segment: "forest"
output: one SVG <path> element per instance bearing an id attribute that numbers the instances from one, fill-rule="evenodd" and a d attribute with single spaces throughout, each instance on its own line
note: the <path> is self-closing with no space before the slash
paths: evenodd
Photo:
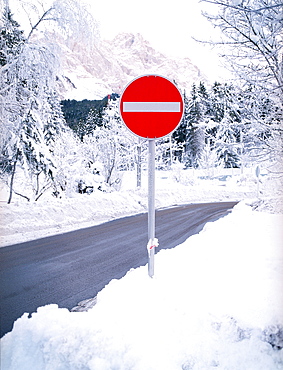
<path id="1" fill-rule="evenodd" d="M 9 204 L 15 193 L 28 201 L 38 201 L 46 191 L 51 191 L 56 198 L 74 191 L 84 193 L 92 190 L 94 186 L 106 192 L 119 189 L 119 171 L 133 170 L 146 165 L 146 141 L 133 136 L 124 126 L 119 115 L 117 94 L 112 94 L 99 101 L 79 101 L 61 100 L 58 90 L 58 77 L 60 73 L 60 56 L 55 50 L 33 40 L 33 34 L 46 22 L 53 23 L 67 37 L 74 37 L 90 19 L 87 13 L 84 18 L 84 23 L 78 31 L 74 25 L 73 10 L 78 9 L 83 12 L 77 0 L 57 2 L 50 8 L 38 13 L 38 21 L 31 25 L 30 32 L 25 37 L 20 25 L 15 21 L 9 7 L 4 9 L 1 20 L 0 41 L 0 111 L 1 125 L 0 160 L 1 180 L 9 189 Z M 227 64 L 235 74 L 235 81 L 207 83 L 202 81 L 192 84 L 191 91 L 182 91 L 185 107 L 183 120 L 172 136 L 157 140 L 156 162 L 159 169 L 166 169 L 178 162 L 185 168 L 213 168 L 221 166 L 228 168 L 243 168 L 260 164 L 266 167 L 275 176 L 282 176 L 282 117 L 283 103 L 282 48 L 282 3 L 278 0 L 245 1 L 239 2 L 225 2 L 211 1 L 220 9 L 216 15 L 204 14 L 221 31 L 224 39 L 217 41 L 207 41 L 223 48 Z"/>

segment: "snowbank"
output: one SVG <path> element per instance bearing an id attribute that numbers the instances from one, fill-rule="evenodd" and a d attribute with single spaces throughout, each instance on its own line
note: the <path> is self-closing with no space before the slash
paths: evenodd
<path id="1" fill-rule="evenodd" d="M 123 172 L 121 191 L 111 193 L 104 193 L 98 190 L 91 194 L 83 194 L 74 193 L 72 198 L 56 199 L 48 194 L 44 196 L 37 202 L 27 202 L 22 198 L 15 196 L 12 204 L 8 205 L 4 202 L 8 200 L 7 187 L 0 188 L 0 241 L 0 246 L 4 246 L 91 226 L 105 222 L 112 219 L 140 213 L 147 212 L 147 171 L 143 173 L 142 188 L 136 189 L 136 171 Z M 239 201 L 246 198 L 255 198 L 257 193 L 257 186 L 253 177 L 250 181 L 243 181 L 234 168 L 234 175 L 232 170 L 227 170 L 213 179 L 207 179 L 200 171 L 156 171 L 156 207 L 158 208 L 181 204 L 220 201 Z"/>
<path id="2" fill-rule="evenodd" d="M 240 202 L 228 216 L 206 225 L 203 231 L 172 250 L 162 250 L 156 256 L 156 267 L 154 279 L 148 278 L 146 266 L 133 270 L 120 280 L 113 280 L 98 294 L 96 306 L 87 312 L 70 312 L 52 305 L 39 308 L 29 319 L 27 313 L 15 322 L 13 330 L 2 338 L 2 349 L 1 370 L 20 370 L 88 369 L 99 370 L 158 370 L 220 369 L 231 370 L 275 370 L 283 367 L 283 282 L 282 215 L 251 211 L 251 207 Z"/>

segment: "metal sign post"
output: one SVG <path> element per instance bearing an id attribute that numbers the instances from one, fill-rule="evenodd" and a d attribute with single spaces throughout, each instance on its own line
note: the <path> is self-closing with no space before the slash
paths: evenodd
<path id="1" fill-rule="evenodd" d="M 146 75 L 137 78 L 127 85 L 122 94 L 120 101 L 120 113 L 122 120 L 131 132 L 140 137 L 148 140 L 149 157 L 148 162 L 148 241 L 147 247 L 149 256 L 148 271 L 149 276 L 153 278 L 154 272 L 154 257 L 155 249 L 158 245 L 158 241 L 155 237 L 155 140 L 168 135 L 176 129 L 182 119 L 184 111 L 184 104 L 182 96 L 176 85 L 166 78 L 156 75 Z"/>
<path id="2" fill-rule="evenodd" d="M 154 264 L 155 244 L 155 140 L 151 138 L 148 142 L 148 241 L 148 253 L 149 257 L 148 262 L 148 273 L 151 278 L 154 274 Z"/>
<path id="3" fill-rule="evenodd" d="M 259 198 L 259 193 L 260 195 L 259 188 L 259 183 L 260 169 L 259 164 L 256 168 L 256 169 L 255 173 L 256 171 L 257 183 L 257 198 Z"/>

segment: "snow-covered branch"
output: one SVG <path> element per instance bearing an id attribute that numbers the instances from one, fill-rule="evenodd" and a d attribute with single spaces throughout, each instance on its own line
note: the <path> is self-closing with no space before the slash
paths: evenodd
<path id="1" fill-rule="evenodd" d="M 232 70 L 237 73 L 238 77 L 243 81 L 256 83 L 258 87 L 270 93 L 275 93 L 281 101 L 283 107 L 283 78 L 282 73 L 283 69 L 282 58 L 283 42 L 282 38 L 283 24 L 282 9 L 283 11 L 283 3 L 278 0 L 272 0 L 267 3 L 265 0 L 258 0 L 255 2 L 235 1 L 223 2 L 203 0 L 203 1 L 212 3 L 219 7 L 219 14 L 204 14 L 207 19 L 216 27 L 220 29 L 222 33 L 222 39 L 218 41 L 214 40 L 206 41 L 213 45 L 220 45 L 222 54 L 230 65 Z"/>
<path id="2" fill-rule="evenodd" d="M 272 5 L 265 5 L 265 6 L 254 9 L 250 7 L 246 6 L 244 6 L 244 1 L 246 0 L 231 0 L 231 4 L 218 1 L 208 0 L 201 0 L 200 2 L 210 3 L 211 4 L 218 5 L 233 9 L 238 10 L 242 9 L 244 7 L 246 12 L 256 12 L 254 13 L 260 12 L 264 10 L 276 8 L 283 6 L 283 3 L 276 4 Z"/>
<path id="3" fill-rule="evenodd" d="M 49 13 L 53 10 L 55 9 L 52 7 L 50 8 L 42 14 L 42 15 L 37 22 L 33 25 L 31 25 L 31 29 L 28 35 L 27 40 L 28 41 L 32 35 L 33 33 L 38 27 L 41 22 L 45 20 L 50 20 L 53 18 L 47 18 L 49 19 L 46 18 Z"/>

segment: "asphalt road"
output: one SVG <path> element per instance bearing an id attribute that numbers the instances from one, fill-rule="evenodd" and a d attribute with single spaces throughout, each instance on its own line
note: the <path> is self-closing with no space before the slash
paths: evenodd
<path id="1" fill-rule="evenodd" d="M 99 291 L 114 278 L 118 279 L 124 276 L 129 269 L 147 264 L 147 213 L 111 221 L 107 223 L 79 230 L 6 247 L 0 248 L 1 330 L 1 337 L 6 333 L 12 330 L 13 322 L 25 312 L 31 313 L 36 311 L 37 307 L 53 303 L 70 309 L 75 306 L 79 301 L 96 296 Z M 200 231 L 206 222 L 215 220 L 224 215 L 234 206 L 236 202 L 193 204 L 157 210 L 156 215 L 156 236 L 159 241 L 159 249 L 172 248 L 186 240 L 190 236 Z"/>

